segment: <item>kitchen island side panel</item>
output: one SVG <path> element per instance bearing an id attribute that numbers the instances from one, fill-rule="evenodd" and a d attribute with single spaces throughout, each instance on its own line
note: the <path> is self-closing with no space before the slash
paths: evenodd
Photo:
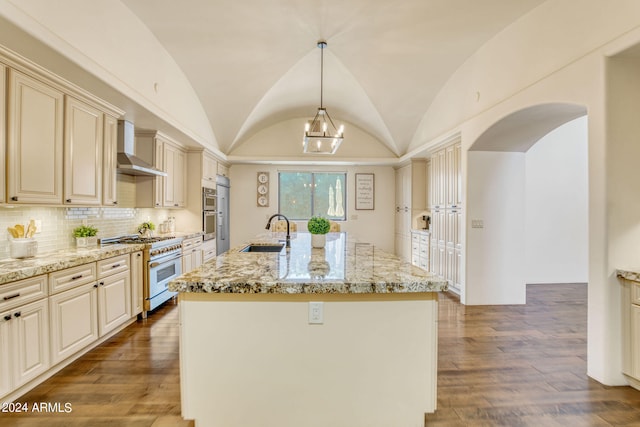
<path id="1" fill-rule="evenodd" d="M 185 419 L 194 419 L 197 426 L 327 427 L 423 427 L 425 413 L 436 410 L 437 331 L 437 292 L 406 295 L 313 295 L 265 296 L 180 293 L 182 414 Z M 309 301 L 323 301 L 324 324 L 308 324 Z"/>

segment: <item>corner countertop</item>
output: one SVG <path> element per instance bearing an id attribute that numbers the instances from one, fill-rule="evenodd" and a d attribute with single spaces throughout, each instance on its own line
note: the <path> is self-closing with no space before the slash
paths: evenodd
<path id="1" fill-rule="evenodd" d="M 311 234 L 299 232 L 292 234 L 291 248 L 277 253 L 245 253 L 239 252 L 246 244 L 233 248 L 211 260 L 192 272 L 185 274 L 170 282 L 168 287 L 170 291 L 200 293 L 229 293 L 316 294 L 418 293 L 446 291 L 448 282 L 368 243 L 359 242 L 347 237 L 347 233 L 328 233 L 326 247 L 322 249 L 311 249 Z M 250 243 L 272 243 L 283 237 L 269 234 L 254 239 Z"/>
<path id="2" fill-rule="evenodd" d="M 616 276 L 627 280 L 633 281 L 640 282 L 640 268 L 636 268 L 638 269 L 617 269 L 616 272 Z"/>
<path id="3" fill-rule="evenodd" d="M 0 260 L 0 285 L 43 274 L 105 259 L 120 255 L 138 251 L 144 249 L 145 245 L 141 244 L 115 244 L 101 247 L 99 246 L 84 248 L 73 248 L 52 252 L 38 254 L 33 258 L 15 259 L 9 258 Z"/>

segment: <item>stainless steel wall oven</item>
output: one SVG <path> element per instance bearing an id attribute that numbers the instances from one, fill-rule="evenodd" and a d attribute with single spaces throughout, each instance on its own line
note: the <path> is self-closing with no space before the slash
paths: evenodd
<path id="1" fill-rule="evenodd" d="M 203 187 L 202 192 L 202 224 L 204 236 L 203 235 L 203 240 L 207 240 L 216 239 L 217 224 L 216 214 L 217 216 L 217 199 L 216 190 L 211 188 Z"/>

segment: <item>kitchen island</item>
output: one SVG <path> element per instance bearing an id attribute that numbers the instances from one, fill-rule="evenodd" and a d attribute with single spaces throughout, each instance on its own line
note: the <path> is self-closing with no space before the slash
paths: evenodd
<path id="1" fill-rule="evenodd" d="M 196 420 L 196 426 L 333 427 L 416 427 L 424 425 L 424 413 L 435 411 L 437 360 L 437 292 L 446 290 L 446 282 L 371 245 L 347 238 L 346 233 L 329 233 L 325 249 L 311 249 L 309 233 L 298 233 L 292 237 L 290 249 L 270 253 L 241 251 L 245 246 L 234 248 L 169 284 L 169 289 L 179 292 L 182 411 L 183 418 Z M 273 243 L 261 238 L 257 245 Z"/>

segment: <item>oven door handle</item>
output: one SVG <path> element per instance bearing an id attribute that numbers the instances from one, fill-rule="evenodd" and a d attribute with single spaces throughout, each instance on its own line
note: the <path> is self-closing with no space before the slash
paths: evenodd
<path id="1" fill-rule="evenodd" d="M 181 257 L 183 255 L 179 254 L 174 255 L 176 256 L 167 257 L 169 258 L 164 258 L 158 261 L 152 262 L 149 265 L 150 268 L 155 268 L 167 262 L 172 261 Z"/>

